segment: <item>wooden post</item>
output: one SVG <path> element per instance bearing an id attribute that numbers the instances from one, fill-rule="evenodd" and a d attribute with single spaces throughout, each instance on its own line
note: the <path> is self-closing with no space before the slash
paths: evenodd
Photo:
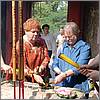
<path id="1" fill-rule="evenodd" d="M 19 38 L 19 46 L 20 50 L 18 51 L 20 51 L 19 62 L 19 73 L 18 77 L 19 81 L 19 100 L 21 96 L 21 86 L 22 88 L 22 95 L 24 100 L 24 62 L 23 49 L 23 24 L 22 20 L 23 22 L 22 17 L 22 0 L 19 0 L 18 3 L 18 24 L 19 28 L 18 26 Z"/>
<path id="2" fill-rule="evenodd" d="M 14 89 L 14 99 L 16 99 L 16 84 L 15 86 L 16 78 L 16 23 L 15 19 L 16 21 L 15 13 L 16 15 L 15 10 L 15 1 L 13 0 L 12 3 L 12 26 L 13 40 L 13 55 L 12 53 L 13 59 L 13 75 Z"/>
<path id="3" fill-rule="evenodd" d="M 20 50 L 19 63 L 19 80 L 23 80 L 24 78 L 24 64 L 23 51 L 23 29 L 22 16 L 22 1 L 20 1 L 22 0 L 18 1 L 18 23 L 19 29 L 18 27 L 19 35 L 19 42 Z"/>

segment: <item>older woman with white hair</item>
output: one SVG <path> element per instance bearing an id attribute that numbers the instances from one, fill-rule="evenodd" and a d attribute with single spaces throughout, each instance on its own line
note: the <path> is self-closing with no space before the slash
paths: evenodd
<path id="1" fill-rule="evenodd" d="M 64 29 L 64 33 L 65 41 L 62 45 L 61 48 L 59 48 L 57 56 L 55 57 L 52 65 L 52 68 L 56 74 L 55 80 L 55 84 L 59 86 L 72 87 L 77 88 L 83 91 L 87 94 L 89 93 L 89 86 L 87 78 L 78 71 L 77 68 L 76 68 L 70 64 L 59 58 L 58 55 L 62 53 L 63 54 L 72 60 L 80 65 L 85 64 L 87 64 L 89 60 L 90 56 L 90 47 L 87 43 L 80 39 L 80 31 L 78 25 L 74 22 L 69 22 L 65 25 Z"/>

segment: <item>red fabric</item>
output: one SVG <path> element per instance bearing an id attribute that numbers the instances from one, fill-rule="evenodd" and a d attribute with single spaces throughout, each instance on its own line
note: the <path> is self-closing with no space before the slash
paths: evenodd
<path id="1" fill-rule="evenodd" d="M 45 68 L 46 68 L 50 59 L 48 55 L 48 51 L 45 41 L 41 38 L 39 38 L 34 44 L 33 41 L 31 41 L 31 45 L 29 42 L 24 41 L 24 46 L 23 44 L 24 48 L 24 68 L 30 70 L 30 68 L 33 72 L 35 68 L 40 66 L 43 65 L 44 67 Z M 20 53 L 19 52 L 19 40 L 16 45 L 16 54 L 17 52 L 16 57 L 16 66 L 18 66 L 18 57 Z M 45 70 L 41 75 L 42 77 L 48 75 L 48 71 Z M 10 65 L 12 66 L 13 65 L 12 60 L 11 61 Z M 34 77 L 32 77 L 32 81 L 34 81 Z"/>
<path id="2" fill-rule="evenodd" d="M 46 67 L 47 65 L 49 60 L 48 51 L 46 47 L 45 42 L 42 40 L 40 39 L 35 43 L 33 45 L 35 44 L 37 46 L 32 46 L 27 42 L 26 41 L 24 47 L 25 45 L 25 50 L 24 48 L 25 52 L 25 63 L 27 60 L 28 64 L 29 65 L 25 64 L 31 69 L 34 70 L 34 68 L 36 68 L 38 66 L 44 65 L 42 66 Z"/>

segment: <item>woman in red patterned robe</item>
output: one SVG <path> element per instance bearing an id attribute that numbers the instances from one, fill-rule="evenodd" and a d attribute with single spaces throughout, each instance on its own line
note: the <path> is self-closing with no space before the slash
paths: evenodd
<path id="1" fill-rule="evenodd" d="M 33 74 L 38 74 L 40 76 L 43 78 L 48 76 L 49 74 L 47 70 L 47 66 L 50 59 L 48 55 L 48 50 L 45 42 L 44 39 L 43 39 L 39 36 L 40 26 L 39 22 L 36 20 L 31 18 L 27 20 L 23 25 L 25 33 L 25 35 L 23 37 L 24 45 L 23 43 L 24 49 L 24 73 L 27 80 L 30 81 L 34 82 L 34 80 L 35 78 L 38 83 L 41 83 L 39 79 L 36 79 Z M 20 53 L 19 52 L 19 40 L 16 45 L 16 49 L 17 55 L 16 54 L 17 63 L 17 67 L 18 65 L 18 57 Z M 34 73 L 30 75 L 30 72 L 32 73 Z M 12 67 L 12 62 L 11 65 Z"/>

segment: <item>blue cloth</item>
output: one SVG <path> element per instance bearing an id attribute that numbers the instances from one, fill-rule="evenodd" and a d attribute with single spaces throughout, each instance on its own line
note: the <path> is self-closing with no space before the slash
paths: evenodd
<path id="1" fill-rule="evenodd" d="M 72 87 L 80 89 L 85 92 L 87 92 L 85 93 L 89 92 L 89 86 L 87 78 L 81 74 L 80 73 L 77 69 L 63 60 L 61 60 L 57 55 L 54 59 L 52 66 L 52 68 L 53 70 L 56 66 L 57 67 L 63 72 L 67 71 L 68 70 L 73 70 L 74 74 L 75 75 L 67 77 L 64 81 L 56 85 L 61 86 Z M 68 57 L 72 59 L 72 60 L 80 65 L 85 64 L 87 64 L 90 58 L 90 47 L 87 43 L 82 40 L 78 40 L 80 41 L 77 41 L 75 45 L 74 45 L 72 49 L 70 46 L 66 43 L 68 42 L 64 42 L 62 46 L 61 47 L 60 49 L 59 47 L 58 54 L 62 53 L 66 55 Z"/>

